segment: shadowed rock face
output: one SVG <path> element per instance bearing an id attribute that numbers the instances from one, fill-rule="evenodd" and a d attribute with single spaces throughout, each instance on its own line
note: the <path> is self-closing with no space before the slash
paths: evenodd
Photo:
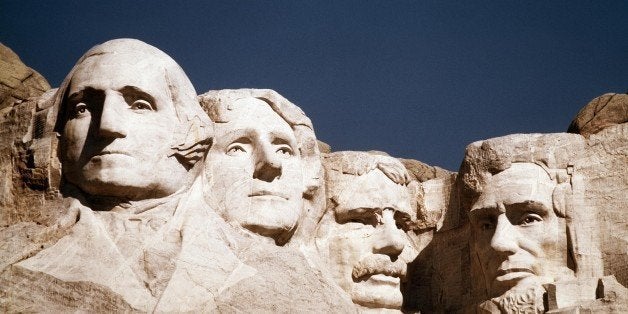
<path id="1" fill-rule="evenodd" d="M 126 39 L 110 41 L 87 52 L 59 88 L 51 90 L 43 78 L 25 65 L 6 47 L 0 46 L 0 292 L 0 308 L 10 311 L 101 311 L 352 312 L 369 310 L 439 312 L 569 311 L 628 312 L 628 232 L 626 226 L 628 143 L 628 99 L 625 94 L 605 94 L 591 101 L 574 119 L 567 133 L 509 135 L 469 144 L 459 174 L 413 160 L 393 158 L 384 152 L 331 152 L 329 145 L 316 140 L 313 124 L 303 111 L 273 90 L 251 89 L 210 91 L 198 96 L 182 69 L 163 52 L 142 42 Z"/>
<path id="2" fill-rule="evenodd" d="M 31 97 L 35 97 L 39 96 L 51 88 L 43 76 L 25 65 L 15 53 L 9 48 L 0 43 L 0 110 L 13 106 L 14 102 L 24 101 Z"/>

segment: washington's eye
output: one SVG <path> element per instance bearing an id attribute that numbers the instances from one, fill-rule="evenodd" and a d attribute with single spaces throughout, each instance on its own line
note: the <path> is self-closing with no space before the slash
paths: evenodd
<path id="1" fill-rule="evenodd" d="M 543 220 L 540 215 L 533 213 L 526 213 L 526 214 L 522 216 L 519 222 L 519 225 L 531 225 L 535 223 L 543 221 Z"/>
<path id="2" fill-rule="evenodd" d="M 244 147 L 240 145 L 235 144 L 228 147 L 227 152 L 228 155 L 234 155 L 244 153 L 246 153 L 246 151 Z"/>
<path id="3" fill-rule="evenodd" d="M 289 156 L 293 155 L 293 151 L 289 146 L 285 145 L 278 148 L 276 152 L 283 155 L 288 156 Z"/>
<path id="4" fill-rule="evenodd" d="M 85 114 L 88 110 L 88 106 L 84 103 L 79 103 L 75 105 L 71 113 L 72 113 L 73 116 L 79 116 Z"/>
<path id="5" fill-rule="evenodd" d="M 130 107 L 134 110 L 152 110 L 153 107 L 152 106 L 148 101 L 142 99 L 138 99 L 133 102 Z"/>

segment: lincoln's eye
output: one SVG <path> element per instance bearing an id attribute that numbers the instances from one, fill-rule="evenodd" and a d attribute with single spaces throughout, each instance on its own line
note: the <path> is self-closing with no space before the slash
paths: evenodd
<path id="1" fill-rule="evenodd" d="M 519 222 L 519 225 L 527 226 L 530 225 L 543 221 L 543 220 L 540 215 L 533 213 L 526 213 L 526 214 L 522 216 Z"/>

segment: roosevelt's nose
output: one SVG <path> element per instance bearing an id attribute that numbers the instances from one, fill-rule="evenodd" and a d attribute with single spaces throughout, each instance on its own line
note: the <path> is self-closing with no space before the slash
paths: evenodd
<path id="1" fill-rule="evenodd" d="M 373 253 L 380 254 L 384 254 L 390 256 L 393 261 L 401 254 L 405 246 L 405 240 L 401 230 L 397 228 L 396 222 L 394 218 L 394 211 L 389 209 L 382 211 L 381 223 L 376 227 L 377 233 L 374 239 L 373 248 Z"/>
<path id="2" fill-rule="evenodd" d="M 261 180 L 268 182 L 272 182 L 276 178 L 280 177 L 282 173 L 282 163 L 271 144 L 262 144 L 256 152 L 256 156 L 254 168 L 253 178 Z"/>
<path id="3" fill-rule="evenodd" d="M 495 231 L 491 239 L 491 248 L 496 251 L 502 253 L 509 255 L 515 254 L 518 247 L 517 232 L 505 214 L 500 214 L 497 218 L 496 226 L 495 227 Z"/>
<path id="4" fill-rule="evenodd" d="M 127 133 L 126 122 L 123 112 L 126 109 L 127 105 L 122 95 L 115 93 L 106 93 L 104 101 L 103 100 L 102 110 L 99 123 L 98 134 L 100 137 L 113 138 L 119 138 L 126 137 Z"/>

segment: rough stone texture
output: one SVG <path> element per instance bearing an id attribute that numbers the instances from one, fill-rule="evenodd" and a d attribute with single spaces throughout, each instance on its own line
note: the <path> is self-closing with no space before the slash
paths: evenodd
<path id="1" fill-rule="evenodd" d="M 587 138 L 596 133 L 609 126 L 628 122 L 628 94 L 622 94 L 608 93 L 594 99 L 585 106 L 575 117 L 568 128 L 568 132 L 581 134 Z"/>
<path id="2" fill-rule="evenodd" d="M 0 43 L 0 110 L 13 106 L 14 103 L 27 100 L 32 97 L 36 97 L 42 94 L 46 91 L 50 89 L 50 86 L 43 76 L 32 69 L 23 64 L 19 57 L 9 48 Z"/>
<path id="3" fill-rule="evenodd" d="M 429 313 L 525 311 L 626 313 L 628 309 L 628 228 L 627 207 L 628 131 L 626 94 L 606 94 L 595 99 L 577 115 L 568 134 L 517 134 L 471 143 L 458 174 L 410 159 L 396 159 L 381 151 L 331 153 L 329 145 L 316 140 L 313 124 L 298 107 L 274 91 L 251 89 L 211 91 L 199 96 L 175 62 L 155 48 L 131 39 L 107 44 L 83 56 L 58 90 L 44 91 L 37 74 L 11 76 L 13 96 L 3 96 L 0 111 L 0 309 L 7 312 L 67 312 L 80 311 L 171 312 L 194 311 L 235 312 L 355 312 L 371 309 Z M 108 105 L 128 105 L 137 110 L 147 110 L 146 103 L 160 107 L 159 96 L 165 89 L 185 127 L 171 132 L 176 144 L 170 146 L 174 153 L 162 154 L 151 144 L 143 148 L 158 156 L 175 159 L 189 177 L 166 196 L 157 189 L 131 200 L 114 194 L 128 192 L 108 185 L 132 184 L 139 176 L 123 176 L 90 192 L 88 185 L 67 173 L 77 164 L 67 154 L 69 112 L 77 116 L 89 112 L 111 143 L 125 143 L 147 130 L 154 133 L 173 125 L 148 121 L 135 130 L 121 110 L 109 121 L 105 104 L 82 108 L 92 97 L 68 103 L 64 91 L 78 89 L 104 75 L 138 88 L 121 99 L 103 89 Z M 284 207 L 299 217 L 281 236 L 248 226 L 231 209 L 247 195 L 222 193 L 240 184 L 245 192 L 261 180 L 270 188 L 288 179 L 303 184 L 302 207 Z M 259 152 L 245 158 L 254 171 L 216 157 L 220 147 L 235 144 L 258 151 L 274 146 L 269 152 L 300 156 L 302 166 L 293 168 Z M 535 274 L 493 290 L 486 277 L 505 256 L 517 256 L 517 263 L 497 265 L 526 275 L 531 267 Z M 240 142 L 220 143 L 231 132 L 246 129 L 273 131 Z M 514 237 L 527 244 L 528 254 L 512 246 L 512 255 L 504 247 Z M 153 170 L 151 175 L 167 183 L 177 178 L 176 170 L 163 175 Z M 263 206 L 241 207 L 250 210 L 249 216 L 264 220 Z M 267 137 L 282 130 L 294 134 L 294 147 L 285 147 L 293 138 Z M 155 70 L 167 66 L 167 86 L 150 90 L 165 76 Z M 375 289 L 352 290 L 355 276 Z M 86 137 L 89 149 L 100 147 L 102 139 Z M 520 196 L 534 199 L 503 206 Z M 539 249 L 529 243 L 542 243 L 542 255 L 529 254 Z M 213 203 L 215 195 L 236 195 Z M 136 90 L 148 91 L 154 103 Z M 349 281 L 341 281 L 343 271 L 348 271 Z M 362 216 L 372 212 L 370 223 Z M 542 232 L 528 231 L 544 225 Z M 143 59 L 150 62 L 140 71 Z M 2 70 L 2 83 L 9 72 Z M 74 135 L 85 135 L 79 127 Z M 114 49 L 115 59 L 106 55 Z"/>

